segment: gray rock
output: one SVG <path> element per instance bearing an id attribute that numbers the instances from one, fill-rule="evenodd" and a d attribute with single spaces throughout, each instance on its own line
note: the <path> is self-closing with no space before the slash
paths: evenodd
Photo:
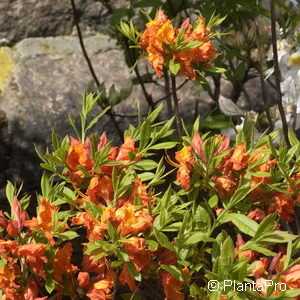
<path id="1" fill-rule="evenodd" d="M 69 113 L 78 119 L 78 109 L 81 105 L 83 90 L 92 79 L 78 43 L 77 37 L 50 37 L 46 38 L 32 38 L 24 39 L 11 48 L 5 47 L 0 48 L 0 60 L 7 62 L 3 66 L 7 73 L 0 75 L 0 109 L 6 113 L 9 124 L 9 130 L 11 137 L 11 157 L 9 173 L 13 175 L 15 181 L 20 177 L 34 178 L 39 176 L 38 159 L 34 149 L 33 144 L 44 150 L 46 145 L 50 144 L 51 130 L 56 131 L 60 137 L 70 134 L 74 135 L 67 117 Z M 113 41 L 106 36 L 98 34 L 97 36 L 85 38 L 86 47 L 100 82 L 104 81 L 108 89 L 113 83 L 119 90 L 128 84 L 131 76 L 122 54 Z M 139 86 L 134 86 L 131 96 L 113 109 L 119 114 L 136 115 L 137 102 L 141 103 L 143 113 L 148 111 L 144 96 Z M 184 116 L 190 120 L 194 109 L 190 102 L 199 97 L 191 82 L 179 91 L 180 106 Z M 116 131 L 108 118 L 104 117 L 96 129 L 99 133 L 106 131 L 115 144 L 121 144 Z M 164 95 L 164 89 L 148 82 L 147 89 L 155 101 Z M 135 118 L 117 118 L 120 127 L 124 130 L 131 123 L 137 123 Z M 204 104 L 204 108 L 200 109 L 201 113 L 209 110 L 209 105 Z M 184 80 L 180 79 L 178 84 Z"/>
<path id="2" fill-rule="evenodd" d="M 5 39 L 7 44 L 12 45 L 21 40 L 28 37 L 41 37 L 67 35 L 71 34 L 74 26 L 70 0 L 44 0 L 40 1 L 32 0 L 0 0 L 0 40 Z M 108 27 L 110 12 L 102 5 L 100 1 L 90 0 L 75 0 L 81 26 L 84 33 L 106 32 Z M 114 1 L 114 8 L 122 4 L 121 1 Z"/>
<path id="3" fill-rule="evenodd" d="M 9 130 L 12 138 L 11 143 L 11 166 L 15 177 L 24 176 L 24 172 L 33 175 L 37 169 L 37 157 L 34 150 L 33 144 L 43 148 L 50 143 L 51 130 L 56 130 L 61 137 L 72 132 L 67 117 L 69 113 L 75 116 L 81 103 L 83 91 L 88 82 L 92 79 L 80 49 L 77 38 L 73 37 L 58 37 L 56 38 L 36 38 L 26 39 L 17 44 L 14 48 L 2 48 L 0 52 L 0 65 L 2 56 L 7 55 L 12 59 L 13 63 L 9 70 L 9 78 L 0 75 L 0 90 L 2 86 L 0 97 L 0 109 L 6 112 L 9 123 Z M 108 37 L 99 35 L 93 38 L 86 39 L 86 44 L 100 81 L 105 81 L 108 85 L 115 84 L 118 88 L 125 84 L 129 77 L 129 72 L 122 57 L 122 53 Z M 105 117 L 101 124 L 100 132 L 106 130 L 118 143 L 113 127 Z"/>

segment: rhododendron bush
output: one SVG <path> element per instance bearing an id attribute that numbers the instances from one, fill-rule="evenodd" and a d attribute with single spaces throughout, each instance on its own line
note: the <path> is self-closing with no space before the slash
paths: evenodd
<path id="1" fill-rule="evenodd" d="M 28 197 L 20 198 L 17 189 L 9 182 L 7 186 L 7 198 L 11 207 L 11 212 L 0 212 L 1 241 L 0 284 L 2 299 L 109 299 L 167 299 L 171 300 L 196 299 L 296 299 L 300 292 L 300 262 L 298 257 L 300 245 L 298 236 L 291 233 L 295 227 L 295 210 L 300 201 L 298 194 L 300 186 L 299 157 L 300 145 L 291 130 L 290 135 L 291 149 L 282 146 L 275 148 L 272 143 L 277 133 L 262 136 L 256 141 L 252 140 L 251 121 L 246 121 L 234 144 L 225 136 L 198 132 L 199 121 L 195 123 L 191 132 L 186 132 L 180 145 L 167 139 L 173 133 L 172 120 L 154 123 L 163 106 L 149 113 L 145 120 L 136 127 L 131 125 L 124 135 L 124 143 L 119 147 L 113 147 L 104 133 L 87 135 L 95 119 L 88 123 L 88 116 L 96 100 L 91 94 L 86 96 L 80 115 L 83 128 L 76 128 L 77 137 L 67 137 L 62 140 L 52 133 L 52 147 L 44 154 L 38 153 L 43 161 L 42 166 L 50 172 L 41 179 L 41 192 L 37 197 L 37 210 L 35 216 L 29 216 L 26 210 L 29 203 Z M 211 292 L 208 288 L 208 280 L 264 283 L 268 280 L 286 284 L 286 292 L 270 288 L 265 290 L 234 291 L 229 289 Z M 166 149 L 160 160 L 154 160 L 157 149 Z"/>
<path id="2" fill-rule="evenodd" d="M 264 133 L 258 137 L 254 136 L 256 119 L 246 115 L 234 141 L 227 136 L 201 130 L 199 117 L 189 128 L 181 120 L 177 104 L 176 85 L 173 85 L 173 97 L 176 116 L 164 122 L 159 119 L 163 104 L 153 110 L 143 119 L 140 113 L 137 126 L 130 125 L 124 133 L 123 144 L 114 147 L 104 132 L 90 132 L 108 108 L 92 118 L 91 113 L 100 95 L 85 94 L 79 115 L 80 123 L 69 117 L 75 134 L 61 139 L 52 132 L 52 145 L 43 153 L 37 149 L 45 172 L 41 179 L 41 190 L 35 197 L 21 196 L 21 189 L 8 182 L 6 189 L 6 196 L 11 208 L 10 212 L 0 211 L 0 299 L 10 300 L 59 299 L 135 299 L 164 300 L 205 299 L 300 299 L 300 224 L 296 217 L 300 201 L 300 143 L 292 129 L 288 132 L 289 146 L 283 142 L 275 144 L 280 131 Z M 174 84 L 176 74 L 192 80 L 202 78 L 205 71 L 222 72 L 221 68 L 213 66 L 213 59 L 220 55 L 211 40 L 214 36 L 209 29 L 223 20 L 214 16 L 207 25 L 201 16 L 192 24 L 188 19 L 177 29 L 160 9 L 155 18 L 150 20 L 142 34 L 136 32 L 132 23 L 121 23 L 120 30 L 134 42 L 159 77 L 164 70 L 170 71 Z M 36 200 L 36 214 L 27 208 Z M 218 282 L 216 289 L 211 282 Z"/>

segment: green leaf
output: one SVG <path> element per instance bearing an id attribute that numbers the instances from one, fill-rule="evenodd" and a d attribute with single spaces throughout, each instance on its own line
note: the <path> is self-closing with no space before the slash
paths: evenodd
<path id="1" fill-rule="evenodd" d="M 253 237 L 255 234 L 259 226 L 257 223 L 246 216 L 242 214 L 234 213 L 225 213 L 220 217 L 219 221 L 223 224 L 223 223 L 232 222 L 240 231 Z"/>
<path id="2" fill-rule="evenodd" d="M 146 181 L 152 180 L 155 176 L 155 174 L 151 172 L 146 172 L 142 173 L 138 175 L 139 177 L 143 182 Z"/>
<path id="3" fill-rule="evenodd" d="M 166 271 L 170 274 L 174 276 L 175 278 L 180 279 L 182 276 L 181 272 L 176 266 L 172 265 L 167 265 L 161 264 L 161 268 Z"/>
<path id="4" fill-rule="evenodd" d="M 102 110 L 102 112 L 92 119 L 88 126 L 87 125 L 86 131 L 93 127 L 98 121 L 110 108 L 110 106 L 107 107 Z"/>
<path id="5" fill-rule="evenodd" d="M 157 250 L 159 245 L 156 241 L 152 240 L 145 240 L 146 245 L 147 244 L 150 251 L 155 251 Z"/>
<path id="6" fill-rule="evenodd" d="M 255 243 L 256 242 L 249 241 L 243 246 L 239 250 L 239 252 L 246 250 L 253 250 L 261 253 L 265 255 L 266 256 L 274 256 L 278 253 L 276 253 L 260 245 Z"/>
<path id="7" fill-rule="evenodd" d="M 140 131 L 140 137 L 139 150 L 142 151 L 140 150 L 144 149 L 150 138 L 151 132 L 151 125 L 149 121 L 147 120 L 145 120 L 142 125 Z"/>
<path id="8" fill-rule="evenodd" d="M 245 62 L 241 62 L 238 66 L 235 71 L 235 79 L 238 81 L 242 81 L 245 75 L 246 70 L 246 66 Z"/>
<path id="9" fill-rule="evenodd" d="M 275 229 L 276 225 L 275 221 L 276 219 L 276 215 L 275 213 L 267 216 L 260 224 L 253 238 L 253 241 L 258 241 L 263 239 L 266 235 L 272 233 Z"/>
<path id="10" fill-rule="evenodd" d="M 291 145 L 294 146 L 299 145 L 299 141 L 294 131 L 290 128 L 287 129 L 289 130 L 288 133 L 289 140 Z"/>
<path id="11" fill-rule="evenodd" d="M 45 287 L 48 293 L 51 294 L 53 291 L 55 287 L 56 283 L 56 281 L 51 278 L 48 278 L 45 283 Z"/>
<path id="12" fill-rule="evenodd" d="M 212 208 L 216 207 L 218 203 L 218 195 L 214 194 L 216 195 L 211 196 L 209 200 L 208 201 L 209 206 Z"/>
<path id="13" fill-rule="evenodd" d="M 261 242 L 278 243 L 286 243 L 290 242 L 295 239 L 299 237 L 298 235 L 289 234 L 288 232 L 276 230 L 270 234 L 266 235 L 261 241 Z"/>
<path id="14" fill-rule="evenodd" d="M 159 231 L 155 228 L 154 229 L 154 234 L 157 240 L 161 246 L 172 251 L 175 251 L 174 247 L 172 245 L 169 241 L 168 237 L 166 235 Z"/>
<path id="15" fill-rule="evenodd" d="M 145 171 L 152 170 L 156 168 L 157 168 L 158 164 L 154 160 L 146 159 L 142 159 L 142 160 L 134 164 L 134 166 L 137 170 L 141 170 Z"/>
<path id="16" fill-rule="evenodd" d="M 251 187 L 251 188 L 248 186 L 242 186 L 236 190 L 232 197 L 231 197 L 229 202 L 227 206 L 226 204 L 226 208 L 228 209 L 234 206 L 240 202 L 251 192 L 258 187 L 259 184 L 255 184 L 257 185 Z"/>
<path id="17" fill-rule="evenodd" d="M 11 206 L 12 206 L 13 200 L 15 193 L 15 186 L 9 181 L 8 180 L 6 187 L 6 196 Z"/>
<path id="18" fill-rule="evenodd" d="M 148 114 L 147 119 L 148 119 L 150 123 L 152 123 L 157 119 L 161 112 L 163 108 L 163 104 L 161 103 L 157 108 Z"/>
<path id="19" fill-rule="evenodd" d="M 225 115 L 212 115 L 214 116 L 209 116 L 202 122 L 201 127 L 212 129 L 223 129 L 228 128 L 232 126 L 232 123 L 230 117 Z"/>
<path id="20" fill-rule="evenodd" d="M 299 296 L 300 294 L 300 289 L 293 289 L 285 291 L 283 295 L 286 297 L 290 298 L 288 299 Z"/>
<path id="21" fill-rule="evenodd" d="M 221 267 L 221 271 L 223 275 L 223 278 L 227 279 L 230 278 L 225 276 L 228 276 L 231 269 L 231 265 L 232 265 L 235 253 L 234 252 L 234 245 L 232 240 L 229 236 L 222 244 L 221 249 L 220 263 Z"/>
<path id="22" fill-rule="evenodd" d="M 172 58 L 169 62 L 169 68 L 172 74 L 177 75 L 181 67 L 180 63 L 175 63 L 175 62 Z"/>
<path id="23" fill-rule="evenodd" d="M 199 229 L 205 232 L 205 231 L 209 231 L 211 227 L 211 219 L 210 215 L 205 208 L 200 205 L 199 204 L 194 214 L 194 220 L 196 221 L 196 225 L 197 229 Z"/>
<path id="24" fill-rule="evenodd" d="M 191 233 L 189 237 L 185 239 L 184 244 L 184 246 L 193 245 L 197 244 L 201 241 L 205 240 L 207 236 L 207 233 L 198 231 L 199 232 L 195 232 Z"/>
<path id="25" fill-rule="evenodd" d="M 126 263 L 128 270 L 132 278 L 137 281 L 141 281 L 142 277 L 140 272 L 137 271 L 132 263 Z"/>
<path id="26" fill-rule="evenodd" d="M 210 67 L 208 68 L 203 68 L 201 69 L 208 72 L 217 73 L 222 73 L 228 71 L 224 68 L 218 67 Z"/>
<path id="27" fill-rule="evenodd" d="M 199 41 L 191 41 L 189 42 L 185 41 L 181 43 L 177 46 L 176 45 L 175 51 L 179 51 L 192 49 L 197 47 L 203 44 L 203 42 Z"/>
<path id="28" fill-rule="evenodd" d="M 71 240 L 77 238 L 79 235 L 74 231 L 69 230 L 71 231 L 66 231 L 62 233 L 55 234 L 55 236 L 63 240 Z"/>
<path id="29" fill-rule="evenodd" d="M 155 150 L 170 149 L 174 147 L 179 143 L 177 142 L 165 142 L 161 143 L 154 145 L 149 148 L 151 150 Z"/>

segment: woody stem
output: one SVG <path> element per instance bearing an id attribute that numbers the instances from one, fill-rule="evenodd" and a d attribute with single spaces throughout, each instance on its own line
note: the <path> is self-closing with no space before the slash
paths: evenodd
<path id="1" fill-rule="evenodd" d="M 172 92 L 174 104 L 174 108 L 176 123 L 177 131 L 180 141 L 182 138 L 182 123 L 180 114 L 179 109 L 177 93 L 176 88 L 176 79 L 175 75 L 171 74 Z"/>
<path id="2" fill-rule="evenodd" d="M 283 105 L 281 89 L 280 85 L 281 77 L 278 60 L 277 43 L 276 29 L 275 8 L 275 2 L 274 0 L 270 0 L 271 22 L 272 42 L 273 50 L 274 72 L 276 83 L 276 89 L 277 93 L 278 103 L 277 103 L 281 118 L 282 122 L 283 130 L 285 141 L 288 147 L 290 147 L 290 144 L 288 136 L 288 126 L 287 122 Z"/>

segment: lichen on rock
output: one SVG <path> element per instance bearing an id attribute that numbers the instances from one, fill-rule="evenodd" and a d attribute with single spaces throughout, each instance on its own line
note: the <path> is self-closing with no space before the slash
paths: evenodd
<path id="1" fill-rule="evenodd" d="M 14 63 L 12 58 L 8 50 L 10 49 L 7 47 L 1 47 L 0 50 L 0 92 L 2 92 L 5 88 L 5 87 L 8 82 L 9 77 L 12 72 L 13 72 L 14 68 Z"/>

